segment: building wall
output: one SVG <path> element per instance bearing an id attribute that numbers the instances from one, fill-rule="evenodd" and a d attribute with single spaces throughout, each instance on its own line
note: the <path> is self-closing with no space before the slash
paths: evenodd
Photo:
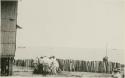
<path id="1" fill-rule="evenodd" d="M 1 4 L 1 45 L 0 43 L 1 47 L 1 55 L 2 57 L 13 56 L 15 55 L 16 45 L 16 31 L 17 17 L 17 1 L 2 1 Z"/>
<path id="2" fill-rule="evenodd" d="M 1 44 L 0 44 L 0 58 L 1 58 Z M 1 59 L 0 59 L 0 72 L 1 72 Z M 1 30 L 1 19 L 0 19 L 0 30 Z M 0 33 L 0 43 L 1 43 L 1 33 Z M 0 18 L 1 18 L 1 13 L 0 13 Z M 1 1 L 0 1 L 0 5 L 1 5 Z M 0 12 L 1 12 L 1 9 L 0 9 Z M 1 8 L 1 6 L 0 7 Z M 0 74 L 1 75 L 1 73 Z M 0 31 L 1 32 L 1 31 Z"/>
<path id="3" fill-rule="evenodd" d="M 12 75 L 12 74 L 13 58 L 15 54 L 16 46 L 16 33 L 17 17 L 17 1 L 12 1 L 2 0 L 1 2 L 0 0 L 1 4 L 1 12 L 0 16 L 1 14 L 0 34 L 0 62 L 1 60 L 0 67 L 1 72 L 0 75 L 3 76 L 7 76 Z"/>

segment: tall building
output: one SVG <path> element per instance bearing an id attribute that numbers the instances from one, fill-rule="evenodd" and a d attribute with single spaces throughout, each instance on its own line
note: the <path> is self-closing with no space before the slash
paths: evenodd
<path id="1" fill-rule="evenodd" d="M 1 66 L 0 64 L 1 68 L 1 75 L 4 76 L 12 75 L 12 70 L 13 60 L 15 55 L 16 47 L 16 39 L 17 23 L 17 12 L 18 0 L 1 0 L 1 14 L 0 31 L 1 29 L 0 34 L 0 55 L 1 63 L 0 61 Z"/>

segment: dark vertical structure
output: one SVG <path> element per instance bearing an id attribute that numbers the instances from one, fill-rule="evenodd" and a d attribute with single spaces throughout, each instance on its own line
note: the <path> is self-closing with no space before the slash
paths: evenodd
<path id="1" fill-rule="evenodd" d="M 17 5 L 18 1 L 16 0 L 1 0 L 1 22 L 0 31 L 1 29 L 0 34 L 0 54 L 1 64 L 0 62 L 1 66 L 0 64 L 1 68 L 1 76 L 7 76 L 12 75 L 12 71 L 13 61 L 15 55 L 16 45 L 16 33 L 17 17 Z"/>

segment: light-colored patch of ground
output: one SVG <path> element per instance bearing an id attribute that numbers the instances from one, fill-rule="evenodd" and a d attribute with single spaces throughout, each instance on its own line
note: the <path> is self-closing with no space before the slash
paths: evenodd
<path id="1" fill-rule="evenodd" d="M 58 75 L 48 75 L 45 77 L 90 77 L 101 78 L 99 77 L 103 78 L 101 77 L 106 78 L 111 78 L 111 74 L 97 73 L 83 72 L 75 72 L 61 71 L 63 72 L 56 74 Z M 19 76 L 23 77 L 21 76 L 26 77 L 24 76 L 29 77 L 43 77 L 43 75 L 39 74 L 33 74 L 33 69 L 29 67 L 18 67 L 14 66 L 13 69 L 13 76 Z"/>

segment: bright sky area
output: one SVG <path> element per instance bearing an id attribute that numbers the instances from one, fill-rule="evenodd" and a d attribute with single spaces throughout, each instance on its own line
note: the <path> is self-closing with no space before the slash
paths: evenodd
<path id="1" fill-rule="evenodd" d="M 15 58 L 34 58 L 38 56 L 48 55 L 46 56 L 54 55 L 59 58 L 70 58 L 75 59 L 94 60 L 102 60 L 106 53 L 106 44 L 107 44 L 109 60 L 123 63 L 124 62 L 124 58 L 125 50 L 124 52 L 125 46 L 125 35 L 124 28 L 125 22 L 124 24 L 125 17 L 124 19 L 125 9 L 125 1 L 123 0 L 21 0 L 23 1 L 19 1 L 18 8 L 18 25 L 19 25 L 24 29 L 17 30 L 17 47 L 16 54 Z"/>

